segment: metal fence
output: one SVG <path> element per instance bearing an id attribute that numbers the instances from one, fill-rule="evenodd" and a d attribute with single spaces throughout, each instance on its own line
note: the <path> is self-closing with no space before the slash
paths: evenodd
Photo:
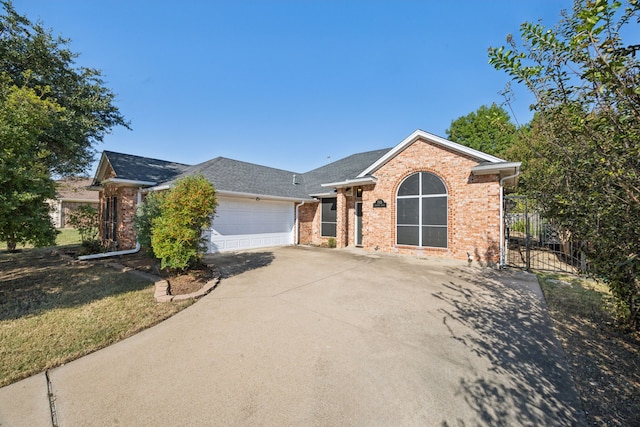
<path id="1" fill-rule="evenodd" d="M 582 243 L 572 241 L 570 233 L 555 225 L 553 221 L 542 216 L 535 200 L 529 199 L 523 196 L 505 196 L 503 200 L 504 205 L 505 249 L 505 264 L 511 267 L 522 268 L 528 270 L 540 270 L 575 273 L 579 274 L 588 271 L 588 265 L 582 247 Z"/>

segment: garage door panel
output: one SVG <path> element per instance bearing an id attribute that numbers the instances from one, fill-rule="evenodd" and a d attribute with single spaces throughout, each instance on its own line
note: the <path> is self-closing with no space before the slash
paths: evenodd
<path id="1" fill-rule="evenodd" d="M 209 252 L 219 252 L 293 244 L 294 228 L 294 204 L 290 202 L 285 202 L 262 200 L 258 201 L 251 199 L 237 199 L 220 197 L 218 206 L 211 229 L 206 236 L 209 243 Z"/>

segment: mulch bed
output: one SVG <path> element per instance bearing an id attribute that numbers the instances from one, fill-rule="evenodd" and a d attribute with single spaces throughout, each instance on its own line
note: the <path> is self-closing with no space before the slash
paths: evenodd
<path id="1" fill-rule="evenodd" d="M 110 260 L 117 260 L 117 262 L 131 268 L 158 276 L 169 281 L 170 295 L 183 295 L 192 293 L 198 291 L 208 282 L 220 276 L 219 272 L 215 269 L 204 265 L 197 266 L 183 273 L 179 273 L 166 269 L 160 269 L 160 261 L 149 256 L 142 251 L 137 253 L 111 258 Z"/>

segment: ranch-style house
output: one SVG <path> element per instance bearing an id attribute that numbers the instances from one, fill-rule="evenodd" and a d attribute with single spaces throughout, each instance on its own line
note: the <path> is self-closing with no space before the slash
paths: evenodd
<path id="1" fill-rule="evenodd" d="M 195 165 L 190 165 L 107 151 L 103 152 L 91 188 L 99 192 L 100 238 L 121 250 L 135 248 L 137 243 L 134 227 L 135 210 L 148 192 L 168 189 L 178 178 L 200 173 L 215 186 L 219 204 L 211 228 L 205 232 L 208 252 L 224 252 L 282 245 L 326 245 L 331 238 L 337 247 L 356 246 L 372 251 L 409 254 L 466 260 L 470 257 L 491 264 L 500 262 L 502 202 L 503 187 L 515 185 L 521 163 L 507 161 L 453 142 L 418 129 L 394 147 L 354 154 L 305 173 L 287 171 L 220 157 Z"/>

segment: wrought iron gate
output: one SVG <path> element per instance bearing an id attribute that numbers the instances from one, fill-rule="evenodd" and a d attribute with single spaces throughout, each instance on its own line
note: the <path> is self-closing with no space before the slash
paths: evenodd
<path id="1" fill-rule="evenodd" d="M 588 265 L 580 242 L 573 242 L 569 233 L 555 226 L 552 220 L 545 218 L 541 215 L 536 202 L 523 196 L 505 196 L 503 200 L 504 210 L 505 264 L 511 267 L 522 268 L 528 270 L 542 270 L 575 273 L 583 273 L 587 271 Z"/>

